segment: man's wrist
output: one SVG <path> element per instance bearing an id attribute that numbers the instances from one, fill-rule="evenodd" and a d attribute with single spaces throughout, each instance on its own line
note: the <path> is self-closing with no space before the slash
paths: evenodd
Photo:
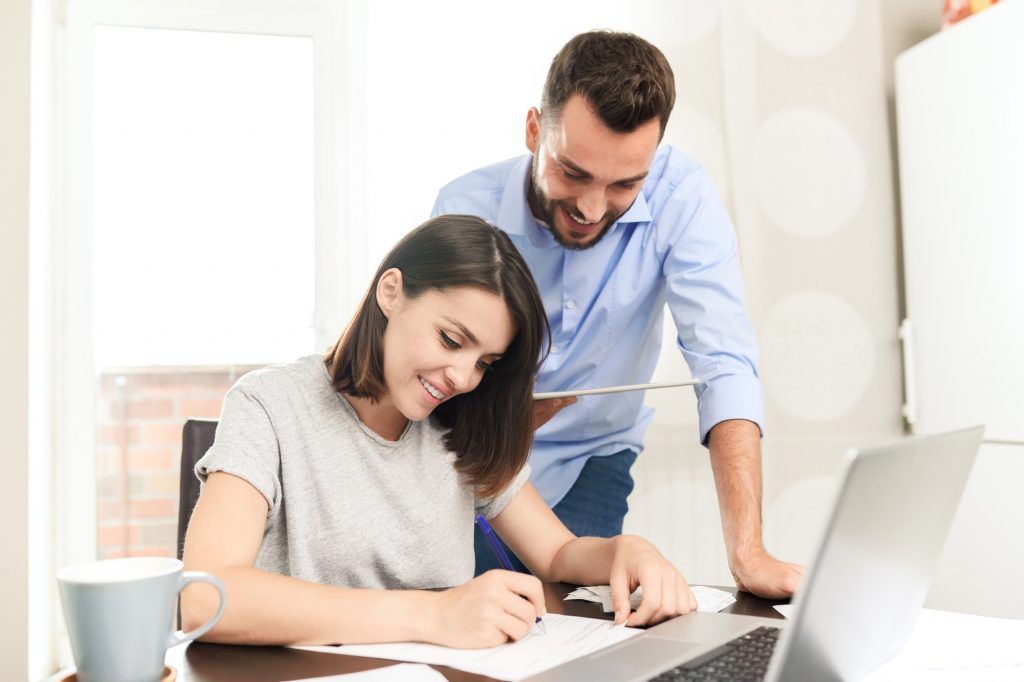
<path id="1" fill-rule="evenodd" d="M 730 569 L 734 572 L 741 571 L 751 563 L 768 554 L 762 543 L 754 543 L 742 546 L 733 550 L 729 553 L 729 563 Z"/>

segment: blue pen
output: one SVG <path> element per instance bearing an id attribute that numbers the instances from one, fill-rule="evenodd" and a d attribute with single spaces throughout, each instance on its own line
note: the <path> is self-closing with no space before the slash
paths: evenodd
<path id="1" fill-rule="evenodd" d="M 504 569 L 510 571 L 515 571 L 508 556 L 490 525 L 482 515 L 476 515 L 476 521 L 489 545 Z M 541 632 L 546 634 L 546 628 L 542 619 L 538 616 L 535 621 L 535 624 L 539 625 Z"/>

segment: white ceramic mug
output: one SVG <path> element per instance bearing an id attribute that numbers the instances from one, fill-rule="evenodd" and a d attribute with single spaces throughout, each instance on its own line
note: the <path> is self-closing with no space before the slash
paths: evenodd
<path id="1" fill-rule="evenodd" d="M 204 572 L 184 572 L 182 562 L 174 558 L 136 557 L 89 562 L 62 568 L 57 574 L 66 623 L 76 665 L 78 682 L 157 682 L 162 676 L 167 648 L 201 637 L 216 624 L 224 610 L 226 595 L 223 585 L 215 576 Z M 178 595 L 184 587 L 194 582 L 205 582 L 214 586 L 221 596 L 218 610 L 208 622 L 191 632 L 178 635 L 174 628 Z"/>

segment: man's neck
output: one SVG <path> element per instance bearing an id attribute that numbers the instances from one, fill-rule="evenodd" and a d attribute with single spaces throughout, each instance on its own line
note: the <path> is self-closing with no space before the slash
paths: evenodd
<path id="1" fill-rule="evenodd" d="M 540 215 L 539 204 L 531 172 L 527 177 L 526 186 L 526 196 L 528 207 L 532 216 L 536 222 L 545 228 L 550 229 L 549 227 Z"/>

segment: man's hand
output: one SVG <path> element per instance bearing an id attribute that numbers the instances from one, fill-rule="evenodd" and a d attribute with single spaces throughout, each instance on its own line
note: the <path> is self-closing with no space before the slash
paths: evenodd
<path id="1" fill-rule="evenodd" d="M 732 567 L 732 573 L 737 586 L 741 590 L 769 599 L 779 599 L 791 597 L 798 587 L 805 568 L 799 565 L 778 560 L 763 550 L 737 563 Z"/>
<path id="2" fill-rule="evenodd" d="M 567 397 L 565 398 L 552 398 L 537 400 L 533 400 L 533 417 L 532 428 L 535 431 L 557 414 L 563 408 L 576 402 L 576 397 Z"/>

